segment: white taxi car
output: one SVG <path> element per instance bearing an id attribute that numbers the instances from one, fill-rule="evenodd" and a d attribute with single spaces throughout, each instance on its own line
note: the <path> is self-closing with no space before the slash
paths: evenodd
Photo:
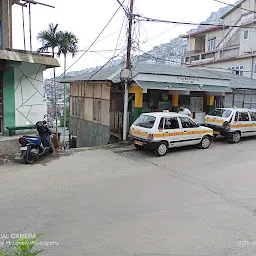
<path id="1" fill-rule="evenodd" d="M 232 142 L 237 143 L 241 140 L 241 137 L 256 136 L 256 110 L 252 110 L 244 108 L 218 108 L 205 116 L 205 125 L 210 128 L 214 129 L 214 136 L 220 135 L 225 136 L 228 140 Z"/>
<path id="2" fill-rule="evenodd" d="M 197 145 L 201 148 L 205 149 L 209 147 L 211 143 L 213 135 L 213 129 L 201 126 L 193 121 L 190 117 L 176 113 L 166 112 L 154 112 L 152 113 L 147 113 L 141 114 L 139 118 L 134 122 L 130 129 L 130 133 L 129 137 L 134 141 L 134 145 L 137 149 L 148 148 L 154 150 L 157 156 L 164 156 L 167 152 L 168 148 L 180 147 L 190 145 Z"/>

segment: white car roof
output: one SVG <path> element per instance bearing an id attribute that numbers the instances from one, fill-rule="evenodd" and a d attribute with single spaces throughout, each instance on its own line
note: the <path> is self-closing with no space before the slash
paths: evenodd
<path id="1" fill-rule="evenodd" d="M 220 109 L 233 111 L 237 110 L 236 111 L 244 112 L 249 111 L 256 111 L 256 109 L 241 108 L 217 108 L 215 109 Z"/>
<path id="2" fill-rule="evenodd" d="M 185 116 L 188 117 L 185 115 L 174 112 L 150 112 L 148 113 L 144 113 L 141 115 L 148 115 L 156 117 L 183 117 Z"/>

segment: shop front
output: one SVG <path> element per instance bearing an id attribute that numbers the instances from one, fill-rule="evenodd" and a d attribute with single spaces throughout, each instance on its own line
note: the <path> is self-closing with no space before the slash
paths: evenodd
<path id="1" fill-rule="evenodd" d="M 135 80 L 129 89 L 131 100 L 130 106 L 131 118 L 132 123 L 141 113 L 168 110 L 174 112 L 178 112 L 180 103 L 187 108 L 189 108 L 192 113 L 193 118 L 199 123 L 204 123 L 204 116 L 216 107 L 223 107 L 225 93 L 233 91 L 228 86 L 224 85 L 205 85 L 189 83 L 181 83 L 163 82 L 149 81 Z"/>

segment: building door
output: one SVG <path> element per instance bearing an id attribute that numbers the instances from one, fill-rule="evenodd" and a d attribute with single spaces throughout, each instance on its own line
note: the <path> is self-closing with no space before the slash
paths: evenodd
<path id="1" fill-rule="evenodd" d="M 3 74 L 4 73 L 0 72 L 0 134 L 3 134 L 3 117 L 4 119 L 3 114 L 4 116 L 3 109 Z"/>

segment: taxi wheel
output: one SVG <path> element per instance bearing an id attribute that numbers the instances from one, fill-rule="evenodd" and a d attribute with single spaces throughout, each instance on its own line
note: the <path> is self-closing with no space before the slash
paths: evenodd
<path id="1" fill-rule="evenodd" d="M 212 140 L 211 137 L 207 136 L 204 136 L 201 141 L 199 145 L 199 148 L 204 149 L 210 148 L 209 147 L 210 145 Z"/>
<path id="2" fill-rule="evenodd" d="M 135 146 L 136 150 L 142 150 L 144 148 L 140 145 L 138 145 L 134 143 L 134 148 Z"/>
<path id="3" fill-rule="evenodd" d="M 167 153 L 168 149 L 167 144 L 164 142 L 162 142 L 156 147 L 155 151 L 155 155 L 159 157 L 163 156 Z"/>
<path id="4" fill-rule="evenodd" d="M 235 132 L 234 134 L 233 132 L 232 138 L 232 142 L 235 143 L 239 143 L 241 139 L 241 134 L 239 132 Z"/>

